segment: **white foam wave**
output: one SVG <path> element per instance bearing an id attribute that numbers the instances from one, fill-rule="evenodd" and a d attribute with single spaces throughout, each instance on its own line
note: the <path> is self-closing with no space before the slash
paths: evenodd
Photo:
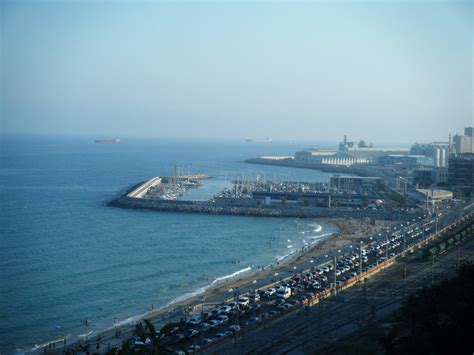
<path id="1" fill-rule="evenodd" d="M 316 223 L 312 223 L 308 225 L 313 228 L 313 232 L 316 232 L 317 233 L 321 231 L 322 230 L 322 226 Z"/>
<path id="2" fill-rule="evenodd" d="M 180 302 L 188 299 L 200 294 L 204 293 L 207 289 L 211 287 L 211 285 L 206 285 L 208 286 L 201 287 L 194 291 L 186 293 L 173 299 L 169 302 L 163 307 L 161 308 L 164 308 L 172 304 Z"/>
<path id="3" fill-rule="evenodd" d="M 231 274 L 216 278 L 212 283 L 211 286 L 213 286 L 218 283 L 224 280 L 235 277 L 240 274 L 250 271 L 252 269 L 250 266 L 243 269 L 237 271 Z"/>
<path id="4" fill-rule="evenodd" d="M 275 259 L 278 263 L 279 262 L 290 256 L 295 253 L 295 250 L 293 250 L 288 253 L 283 255 L 284 256 L 276 256 Z"/>
<path id="5" fill-rule="evenodd" d="M 77 335 L 79 336 L 77 337 L 86 337 L 92 334 L 94 332 L 92 330 L 87 333 Z"/>
<path id="6" fill-rule="evenodd" d="M 325 233 L 317 236 L 313 236 L 309 238 L 312 240 L 312 244 L 322 240 L 323 239 L 328 236 L 332 235 L 334 233 Z"/>

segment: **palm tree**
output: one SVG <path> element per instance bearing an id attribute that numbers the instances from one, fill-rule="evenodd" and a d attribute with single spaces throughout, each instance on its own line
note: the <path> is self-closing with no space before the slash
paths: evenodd
<path id="1" fill-rule="evenodd" d="M 157 333 L 155 327 L 151 321 L 147 319 L 144 319 L 145 326 L 141 323 L 137 324 L 134 331 L 134 335 L 140 339 L 143 344 L 137 345 L 133 347 L 132 353 L 137 354 L 148 354 L 153 355 L 168 354 L 174 352 L 169 346 L 172 342 L 171 338 L 167 337 L 170 333 L 177 325 L 173 323 L 168 324 L 161 328 Z"/>

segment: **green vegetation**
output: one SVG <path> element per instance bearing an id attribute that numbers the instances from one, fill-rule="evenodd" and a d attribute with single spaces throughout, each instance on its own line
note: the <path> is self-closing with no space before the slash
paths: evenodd
<path id="1" fill-rule="evenodd" d="M 424 287 L 409 297 L 397 313 L 395 325 L 387 335 L 381 338 L 381 342 L 387 354 L 448 354 L 452 353 L 461 354 L 474 354 L 474 344 L 472 340 L 474 305 L 473 299 L 474 293 L 474 265 L 467 264 L 462 266 L 455 278 L 443 281 L 431 287 Z"/>
<path id="2" fill-rule="evenodd" d="M 123 343 L 121 348 L 117 353 L 117 349 L 112 349 L 106 354 L 116 354 L 118 353 L 122 355 L 141 354 L 157 355 L 164 354 L 169 354 L 173 352 L 170 346 L 172 342 L 170 335 L 172 331 L 179 325 L 174 323 L 170 323 L 162 327 L 158 333 L 151 321 L 144 319 L 144 324 L 140 323 L 135 326 L 134 333 L 134 337 L 140 342 L 135 342 L 132 338 Z"/>

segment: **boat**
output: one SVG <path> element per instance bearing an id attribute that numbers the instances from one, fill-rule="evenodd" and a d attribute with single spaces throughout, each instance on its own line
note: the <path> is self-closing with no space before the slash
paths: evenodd
<path id="1" fill-rule="evenodd" d="M 116 139 L 97 139 L 96 138 L 95 143 L 104 144 L 120 144 L 121 142 L 119 138 L 114 138 Z"/>
<path id="2" fill-rule="evenodd" d="M 245 142 L 248 143 L 261 143 L 265 144 L 272 143 L 272 139 L 270 138 L 266 138 L 264 139 L 245 139 Z"/>

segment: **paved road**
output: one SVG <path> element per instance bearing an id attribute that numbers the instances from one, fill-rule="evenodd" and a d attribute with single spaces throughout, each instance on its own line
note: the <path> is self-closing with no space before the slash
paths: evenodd
<path id="1" fill-rule="evenodd" d="M 213 348 L 207 353 L 248 354 L 295 354 L 312 353 L 363 327 L 373 321 L 379 319 L 396 310 L 400 305 L 406 295 L 423 285 L 454 275 L 456 268 L 460 262 L 467 260 L 474 260 L 474 240 L 469 240 L 459 247 L 452 249 L 435 261 L 434 265 L 429 261 L 420 258 L 418 253 L 406 258 L 406 262 L 398 262 L 394 267 L 386 269 L 366 282 L 350 288 L 328 302 L 313 308 L 306 312 L 302 311 L 287 316 L 262 328 L 245 334 L 243 341 L 241 336 L 234 344 L 229 342 L 217 348 Z"/>

